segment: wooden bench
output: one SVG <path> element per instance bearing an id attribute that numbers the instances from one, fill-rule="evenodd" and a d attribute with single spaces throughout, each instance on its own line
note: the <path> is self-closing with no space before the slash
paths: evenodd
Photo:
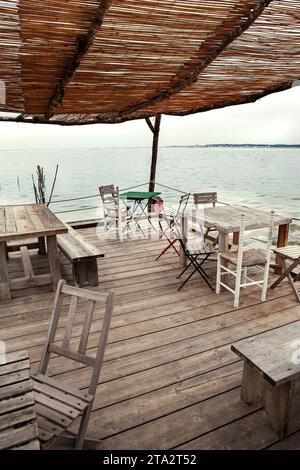
<path id="1" fill-rule="evenodd" d="M 88 284 L 92 286 L 98 286 L 98 275 L 97 258 L 104 257 L 103 251 L 93 245 L 86 240 L 71 227 L 67 225 L 69 232 L 66 234 L 58 235 L 57 238 L 58 247 L 67 258 L 72 262 L 73 270 L 73 278 L 76 286 L 82 286 Z"/>
<path id="2" fill-rule="evenodd" d="M 281 440 L 290 432 L 298 428 L 300 424 L 300 320 L 291 324 L 276 329 L 238 342 L 232 345 L 232 350 L 244 360 L 244 365 L 241 394 L 241 398 L 247 403 L 257 402 L 262 405 L 270 421 L 272 427 Z"/>

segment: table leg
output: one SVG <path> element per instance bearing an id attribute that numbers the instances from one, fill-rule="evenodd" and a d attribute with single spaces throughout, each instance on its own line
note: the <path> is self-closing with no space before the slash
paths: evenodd
<path id="1" fill-rule="evenodd" d="M 223 253 L 229 251 L 229 237 L 228 233 L 220 232 L 219 231 L 218 240 L 218 248 L 220 253 Z M 220 280 L 226 284 L 228 281 L 229 274 L 223 274 Z M 227 261 L 223 259 L 222 262 L 222 264 L 226 267 L 228 267 L 228 263 Z M 221 286 L 221 290 L 224 290 L 224 287 Z"/>
<path id="2" fill-rule="evenodd" d="M 6 242 L 0 242 L 0 300 L 10 300 L 11 298 L 11 294 L 9 282 L 8 270 L 7 265 L 6 246 Z"/>
<path id="3" fill-rule="evenodd" d="M 280 439 L 284 438 L 288 429 L 289 422 L 292 406 L 294 385 L 291 381 L 275 387 L 271 384 L 261 375 L 255 370 L 253 366 L 244 361 L 244 368 L 242 381 L 241 396 L 242 400 L 249 404 L 253 402 L 261 403 L 270 421 L 272 428 L 278 435 Z"/>
<path id="4" fill-rule="evenodd" d="M 284 224 L 279 226 L 278 232 L 277 247 L 279 248 L 284 247 L 288 245 L 289 228 L 289 224 Z M 276 255 L 276 264 L 280 265 L 279 266 L 275 267 L 275 273 L 277 274 L 281 274 L 282 272 L 282 258 L 278 255 Z"/>
<path id="5" fill-rule="evenodd" d="M 38 237 L 38 254 L 41 255 L 46 255 L 46 250 L 45 237 Z"/>
<path id="6" fill-rule="evenodd" d="M 263 386 L 263 382 L 264 380 L 262 376 L 257 372 L 253 366 L 246 361 L 244 361 L 241 392 L 241 399 L 245 402 L 249 404 L 253 402 L 259 402 L 262 396 Z"/>
<path id="7" fill-rule="evenodd" d="M 233 235 L 233 244 L 235 245 L 239 245 L 240 232 L 234 232 Z"/>
<path id="8" fill-rule="evenodd" d="M 58 282 L 61 278 L 61 270 L 60 266 L 58 250 L 57 243 L 57 239 L 56 235 L 52 235 L 47 237 L 47 241 L 48 255 L 50 267 L 50 271 L 52 278 L 53 290 L 56 290 L 57 284 Z"/>

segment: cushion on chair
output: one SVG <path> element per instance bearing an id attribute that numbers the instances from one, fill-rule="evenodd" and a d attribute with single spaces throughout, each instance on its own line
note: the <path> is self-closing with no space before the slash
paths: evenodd
<path id="1" fill-rule="evenodd" d="M 259 265 L 262 266 L 266 264 L 266 257 L 263 251 L 259 250 L 252 249 L 244 251 L 243 256 L 242 266 L 245 267 L 255 266 Z M 236 251 L 232 251 L 234 252 L 230 252 L 220 253 L 220 258 L 224 259 L 234 265 L 237 265 L 238 252 Z"/>

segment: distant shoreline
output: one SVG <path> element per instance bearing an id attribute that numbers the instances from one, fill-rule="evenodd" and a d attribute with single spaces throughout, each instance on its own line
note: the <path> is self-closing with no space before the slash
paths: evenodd
<path id="1" fill-rule="evenodd" d="M 165 148 L 226 148 L 280 148 L 286 149 L 291 148 L 300 148 L 300 144 L 193 144 L 191 145 L 164 145 L 160 146 L 160 149 Z M 0 149 L 0 154 L 6 152 L 28 152 L 33 151 L 56 150 L 96 150 L 125 148 L 129 149 L 142 148 L 151 148 L 151 146 L 132 146 L 110 147 L 87 147 L 47 147 L 41 148 L 37 147 L 15 148 L 4 148 Z"/>
<path id="2" fill-rule="evenodd" d="M 253 147 L 258 148 L 300 148 L 300 144 L 209 144 L 201 145 L 195 144 L 197 145 L 174 145 L 164 146 L 167 148 L 187 148 L 185 147 L 192 148 L 213 148 L 220 147 L 225 148 L 223 147 L 234 148 L 249 148 Z"/>

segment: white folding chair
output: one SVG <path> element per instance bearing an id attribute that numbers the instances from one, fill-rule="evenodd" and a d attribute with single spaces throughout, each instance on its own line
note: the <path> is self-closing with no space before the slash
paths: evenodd
<path id="1" fill-rule="evenodd" d="M 262 288 L 261 300 L 265 302 L 268 285 L 268 281 L 271 253 L 273 229 L 274 227 L 274 212 L 272 211 L 270 215 L 269 225 L 263 227 L 268 229 L 267 242 L 251 238 L 251 242 L 248 244 L 245 236 L 246 226 L 245 215 L 243 214 L 241 218 L 238 249 L 229 251 L 224 253 L 218 253 L 217 275 L 216 286 L 216 293 L 220 294 L 221 286 L 234 294 L 234 307 L 238 309 L 240 296 L 240 289 L 255 285 Z M 259 280 L 251 278 L 248 274 L 248 268 L 257 267 L 263 271 L 263 278 Z M 223 276 L 233 275 L 235 279 L 235 284 L 233 288 L 226 283 Z M 256 227 L 255 218 L 247 222 L 247 227 L 262 230 L 261 221 L 257 225 L 261 227 Z"/>

